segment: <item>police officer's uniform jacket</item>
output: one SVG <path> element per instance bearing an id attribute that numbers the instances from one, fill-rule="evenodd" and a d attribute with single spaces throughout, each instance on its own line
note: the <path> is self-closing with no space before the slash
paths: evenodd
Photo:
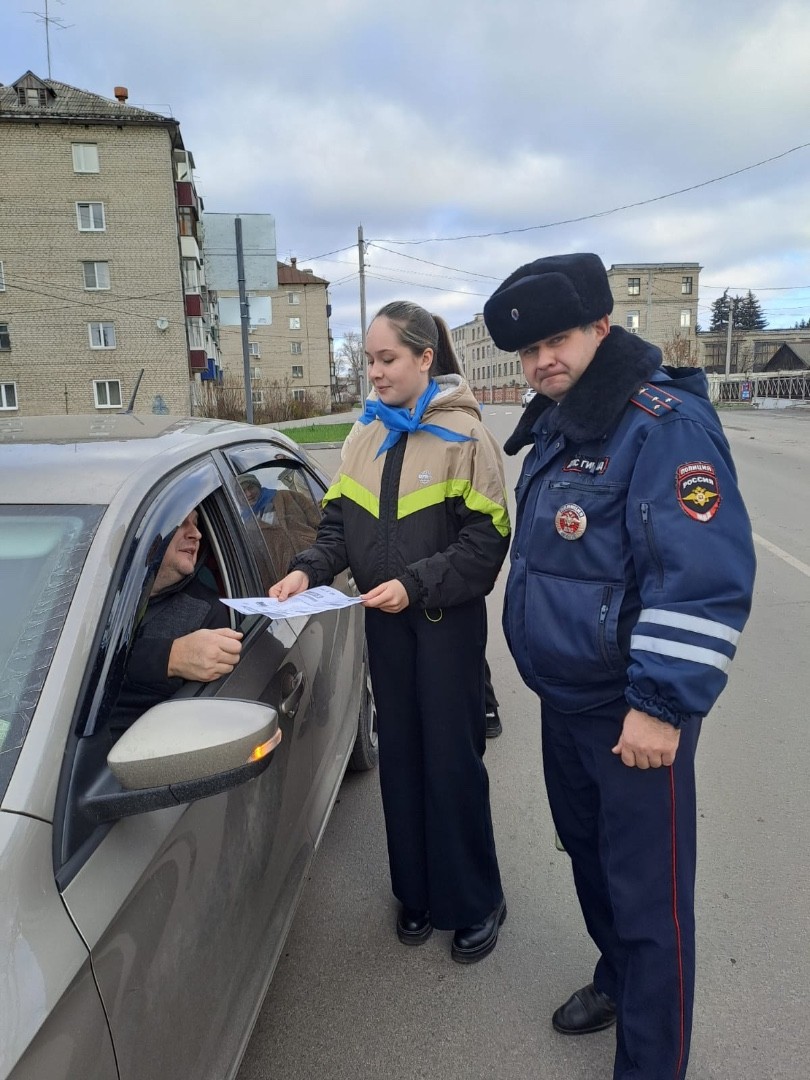
<path id="1" fill-rule="evenodd" d="M 581 377 L 559 404 L 537 395 L 504 449 L 510 454 L 529 444 L 517 490 L 517 521 L 506 593 L 504 629 L 522 678 L 552 707 L 567 714 L 590 709 L 624 697 L 631 706 L 676 725 L 707 713 L 723 688 L 749 608 L 755 564 L 750 523 L 738 491 L 733 463 L 701 369 L 662 368 L 659 349 L 614 326 Z"/>

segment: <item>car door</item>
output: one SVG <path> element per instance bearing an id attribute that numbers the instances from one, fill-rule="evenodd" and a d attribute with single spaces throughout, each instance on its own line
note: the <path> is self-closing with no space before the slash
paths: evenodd
<path id="1" fill-rule="evenodd" d="M 363 657 L 364 615 L 359 605 L 286 620 L 297 640 L 308 681 L 307 722 L 312 728 L 313 780 L 308 820 L 313 838 L 320 839 L 356 736 L 364 679 Z M 264 592 L 287 571 L 291 557 L 314 542 L 321 513 L 320 503 L 326 491 L 324 477 L 305 456 L 269 441 L 232 449 L 225 456 L 237 479 L 236 496 L 257 552 L 257 559 L 264 568 Z M 256 480 L 263 492 L 275 492 L 268 509 L 267 500 L 261 497 L 251 505 L 243 495 L 247 477 Z M 334 581 L 332 586 L 350 595 L 358 595 L 350 574 L 344 571 Z"/>
<path id="2" fill-rule="evenodd" d="M 259 587 L 258 571 L 213 459 L 206 458 L 163 483 L 144 508 L 118 559 L 94 672 L 88 683 L 77 734 L 64 775 L 58 879 L 67 910 L 90 949 L 94 974 L 110 1026 L 122 1080 L 169 1076 L 217 1080 L 231 1075 L 262 999 L 284 937 L 313 847 L 303 812 L 311 784 L 311 752 L 299 733 L 298 699 L 289 679 L 303 664 L 287 625 L 255 617 L 232 621 L 244 634 L 241 660 L 230 677 L 211 684 L 186 684 L 179 693 L 242 697 L 266 703 L 278 711 L 283 738 L 266 772 L 242 786 L 191 804 L 123 819 L 108 827 L 89 826 L 82 816 L 82 800 L 104 769 L 105 730 L 126 662 L 127 647 L 143 608 L 143 584 L 153 570 L 159 543 L 196 506 L 207 547 L 207 568 L 221 594 L 253 595 Z"/>

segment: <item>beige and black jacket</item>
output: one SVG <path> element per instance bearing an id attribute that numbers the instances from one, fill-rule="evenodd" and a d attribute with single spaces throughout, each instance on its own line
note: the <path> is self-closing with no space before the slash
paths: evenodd
<path id="1" fill-rule="evenodd" d="M 510 526 L 500 448 L 481 420 L 480 408 L 466 382 L 457 375 L 437 378 L 441 390 L 430 403 L 422 420 L 471 437 L 467 442 L 449 442 L 424 430 L 404 435 L 385 454 L 375 457 L 388 432 L 379 420 L 355 425 L 344 445 L 342 465 L 323 501 L 324 515 L 314 546 L 298 555 L 290 568 L 306 571 L 312 587 L 330 583 L 336 574 L 349 566 L 361 593 L 395 577 L 403 581 L 412 605 L 429 608 L 454 606 L 490 592 L 509 547 Z"/>

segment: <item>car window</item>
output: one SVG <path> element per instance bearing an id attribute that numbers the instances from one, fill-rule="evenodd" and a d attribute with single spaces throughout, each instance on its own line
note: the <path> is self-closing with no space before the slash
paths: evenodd
<path id="1" fill-rule="evenodd" d="M 0 595 L 3 599 L 3 617 L 0 621 L 0 797 L 4 792 L 33 714 L 72 599 L 83 563 L 104 508 L 91 506 L 0 506 Z"/>
<path id="2" fill-rule="evenodd" d="M 253 516 L 258 524 L 263 545 L 269 558 L 272 571 L 272 583 L 284 576 L 293 557 L 313 544 L 322 515 L 321 508 L 313 491 L 311 479 L 302 467 L 294 462 L 274 462 L 256 465 L 249 470 L 238 474 L 237 481 L 249 509 L 242 512 L 245 517 Z"/>

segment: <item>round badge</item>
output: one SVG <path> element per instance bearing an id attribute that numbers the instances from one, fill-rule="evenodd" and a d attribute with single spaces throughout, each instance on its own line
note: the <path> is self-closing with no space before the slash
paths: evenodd
<path id="1" fill-rule="evenodd" d="M 584 533 L 587 526 L 587 516 L 579 505 L 572 503 L 568 503 L 559 508 L 555 516 L 555 526 L 559 535 L 566 540 L 578 540 Z"/>

